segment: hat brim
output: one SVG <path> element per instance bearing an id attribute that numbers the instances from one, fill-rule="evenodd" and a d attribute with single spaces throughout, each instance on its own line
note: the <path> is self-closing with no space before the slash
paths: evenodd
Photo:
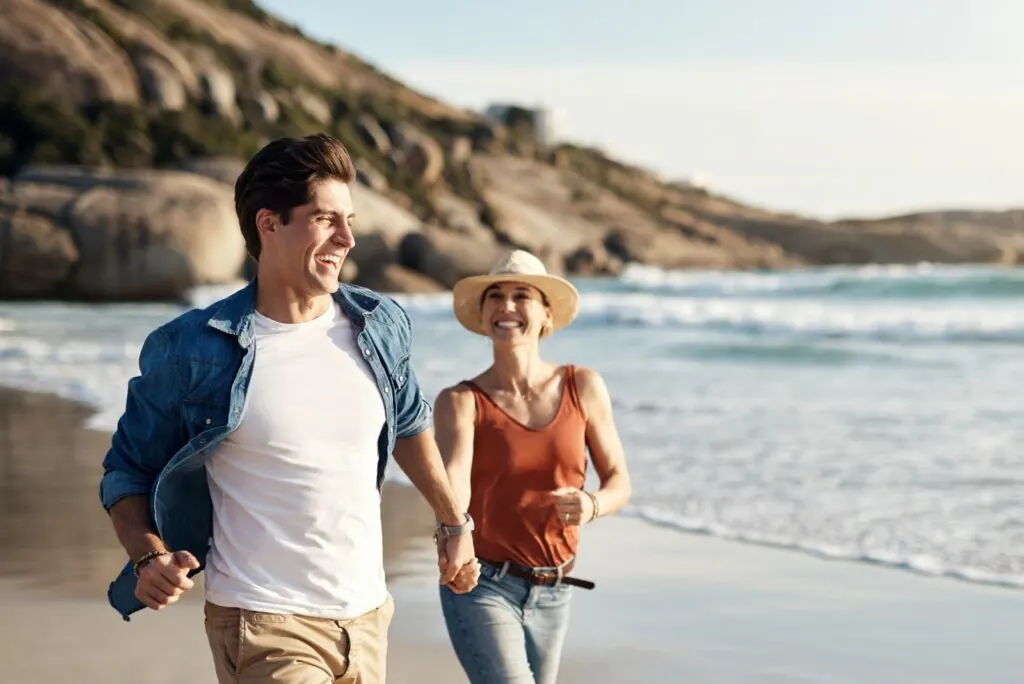
<path id="1" fill-rule="evenodd" d="M 563 328 L 571 323 L 579 312 L 579 295 L 577 289 L 568 281 L 561 277 L 548 274 L 500 274 L 471 276 L 458 281 L 453 288 L 453 307 L 456 318 L 464 328 L 472 332 L 487 336 L 481 320 L 482 297 L 485 290 L 492 285 L 499 283 L 522 283 L 532 286 L 544 294 L 551 311 L 553 331 Z"/>

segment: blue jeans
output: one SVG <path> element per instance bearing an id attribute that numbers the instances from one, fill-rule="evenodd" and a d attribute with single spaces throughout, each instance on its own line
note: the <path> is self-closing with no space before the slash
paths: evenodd
<path id="1" fill-rule="evenodd" d="M 469 593 L 458 595 L 445 586 L 440 587 L 442 609 L 450 639 L 457 657 L 472 684 L 554 684 L 557 678 L 562 649 L 569 621 L 571 585 L 532 586 L 524 579 L 501 573 L 499 568 L 483 564 L 478 585 Z"/>

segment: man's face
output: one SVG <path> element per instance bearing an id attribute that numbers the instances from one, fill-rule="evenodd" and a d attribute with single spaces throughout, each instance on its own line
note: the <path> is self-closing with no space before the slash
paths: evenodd
<path id="1" fill-rule="evenodd" d="M 260 262 L 282 284 L 308 296 L 331 294 L 338 289 L 342 264 L 355 243 L 352 226 L 355 217 L 351 194 L 348 186 L 335 178 L 315 183 L 310 192 L 310 202 L 292 209 L 289 222 L 285 224 L 271 211 L 263 218 L 257 218 L 262 237 Z"/>

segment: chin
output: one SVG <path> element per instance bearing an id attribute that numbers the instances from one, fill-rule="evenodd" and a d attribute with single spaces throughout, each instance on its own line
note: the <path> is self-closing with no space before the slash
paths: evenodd
<path id="1" fill-rule="evenodd" d="M 492 333 L 488 335 L 494 345 L 501 346 L 516 346 L 526 344 L 532 342 L 536 342 L 535 338 L 520 334 L 510 335 L 498 333 Z"/>
<path id="2" fill-rule="evenodd" d="M 321 277 L 319 274 L 315 274 L 307 280 L 306 288 L 309 295 L 314 296 L 329 294 L 333 294 L 338 291 L 340 284 L 339 280 Z"/>

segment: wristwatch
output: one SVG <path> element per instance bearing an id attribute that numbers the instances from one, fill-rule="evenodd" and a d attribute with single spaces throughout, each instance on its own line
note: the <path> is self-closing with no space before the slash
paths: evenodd
<path id="1" fill-rule="evenodd" d="M 466 521 L 459 525 L 447 525 L 441 522 L 436 529 L 434 535 L 435 542 L 441 539 L 445 539 L 467 533 L 472 532 L 475 528 L 475 524 L 473 519 L 468 512 L 465 512 Z"/>

